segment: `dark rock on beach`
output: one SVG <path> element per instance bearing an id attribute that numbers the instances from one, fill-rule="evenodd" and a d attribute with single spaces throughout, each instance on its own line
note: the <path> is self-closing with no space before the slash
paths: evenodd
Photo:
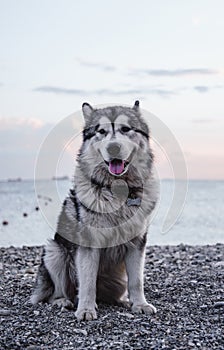
<path id="1" fill-rule="evenodd" d="M 2 223 L 2 225 L 8 225 L 9 222 L 6 220 L 5 219 Z"/>
<path id="2" fill-rule="evenodd" d="M 197 246 L 193 247 L 182 245 L 177 246 L 149 247 L 146 256 L 145 279 L 145 291 L 147 299 L 156 306 L 158 311 L 156 315 L 150 316 L 142 314 L 134 314 L 128 309 L 116 306 L 99 305 L 97 320 L 88 322 L 77 322 L 74 315 L 74 311 L 66 311 L 48 304 L 31 305 L 29 301 L 40 259 L 42 247 L 4 248 L 0 249 L 1 258 L 0 269 L 1 282 L 0 287 L 0 316 L 1 320 L 0 329 L 0 349 L 27 349 L 31 350 L 50 349 L 61 349 L 65 350 L 74 349 L 174 349 L 220 349 L 224 350 L 224 263 L 224 245 L 218 244 L 214 246 Z"/>

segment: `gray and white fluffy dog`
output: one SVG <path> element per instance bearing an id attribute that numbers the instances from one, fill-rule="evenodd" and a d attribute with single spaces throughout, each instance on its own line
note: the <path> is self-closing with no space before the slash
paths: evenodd
<path id="1" fill-rule="evenodd" d="M 143 274 L 147 233 L 150 216 L 156 202 L 156 191 L 152 173 L 153 156 L 150 146 L 149 128 L 141 116 L 138 100 L 133 107 L 115 106 L 97 109 L 93 108 L 87 103 L 83 104 L 82 109 L 85 121 L 82 146 L 78 155 L 73 187 L 63 205 L 54 239 L 50 241 L 44 249 L 31 302 L 35 303 L 45 301 L 67 308 L 73 308 L 77 301 L 78 305 L 75 314 L 78 320 L 91 320 L 97 318 L 96 310 L 98 301 L 121 304 L 129 299 L 129 304 L 133 312 L 151 314 L 156 312 L 155 307 L 146 301 L 144 294 Z"/>

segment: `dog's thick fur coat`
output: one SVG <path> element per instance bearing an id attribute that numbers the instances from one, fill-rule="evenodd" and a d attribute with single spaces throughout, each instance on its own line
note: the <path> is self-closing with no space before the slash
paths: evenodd
<path id="1" fill-rule="evenodd" d="M 132 108 L 119 106 L 94 109 L 88 103 L 83 103 L 83 113 L 85 120 L 85 125 L 83 133 L 83 142 L 78 156 L 73 188 L 64 202 L 58 222 L 57 231 L 53 240 L 48 243 L 44 250 L 34 292 L 31 298 L 32 302 L 46 301 L 67 308 L 73 308 L 76 301 L 78 301 L 76 316 L 78 320 L 91 320 L 96 318 L 96 301 L 102 301 L 108 303 L 122 303 L 127 295 L 133 312 L 155 313 L 156 309 L 152 305 L 147 303 L 144 294 L 143 275 L 146 239 L 150 215 L 156 203 L 156 195 L 152 172 L 153 157 L 149 141 L 149 130 L 140 113 L 138 100 Z"/>

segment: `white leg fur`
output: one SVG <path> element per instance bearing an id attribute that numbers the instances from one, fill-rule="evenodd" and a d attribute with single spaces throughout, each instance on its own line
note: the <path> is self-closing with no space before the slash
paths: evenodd
<path id="1" fill-rule="evenodd" d="M 128 285 L 129 299 L 132 306 L 132 311 L 138 313 L 144 313 L 151 314 L 156 313 L 156 308 L 152 305 L 147 303 L 144 294 L 144 279 L 143 275 L 145 255 L 145 250 L 141 251 L 137 249 L 130 248 L 127 253 L 125 260 L 127 273 L 128 277 Z"/>
<path id="2" fill-rule="evenodd" d="M 78 320 L 92 320 L 97 318 L 95 306 L 96 296 L 96 283 L 99 264 L 100 253 L 100 249 L 91 249 L 83 247 L 79 247 L 77 252 L 76 263 L 78 275 L 79 287 L 79 294 L 78 292 L 79 299 L 78 306 L 77 310 L 75 314 Z"/>
<path id="3" fill-rule="evenodd" d="M 67 297 L 65 289 L 66 274 L 65 273 L 65 258 L 63 253 L 59 245 L 54 241 L 50 241 L 46 247 L 46 253 L 44 257 L 44 261 L 52 280 L 54 284 L 54 292 L 49 301 L 51 303 L 60 307 L 68 308 L 69 309 L 74 307 L 74 305 Z"/>

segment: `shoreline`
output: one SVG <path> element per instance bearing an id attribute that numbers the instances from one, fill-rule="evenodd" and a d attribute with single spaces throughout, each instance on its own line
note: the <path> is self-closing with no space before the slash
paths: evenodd
<path id="1" fill-rule="evenodd" d="M 224 339 L 223 331 L 224 317 L 224 244 L 197 246 L 181 245 L 175 246 L 147 246 L 145 273 L 145 293 L 147 301 L 157 307 L 157 314 L 152 316 L 133 313 L 129 310 L 121 307 L 99 304 L 98 319 L 90 322 L 77 322 L 73 311 L 63 311 L 56 307 L 48 304 L 31 305 L 29 301 L 39 264 L 42 247 L 27 247 L 17 248 L 13 247 L 5 248 L 0 248 L 1 259 L 0 266 L 1 280 L 0 313 L 1 323 L 0 328 L 1 332 L 0 349 L 27 349 L 31 350 L 50 349 L 165 349 L 223 349 Z"/>

